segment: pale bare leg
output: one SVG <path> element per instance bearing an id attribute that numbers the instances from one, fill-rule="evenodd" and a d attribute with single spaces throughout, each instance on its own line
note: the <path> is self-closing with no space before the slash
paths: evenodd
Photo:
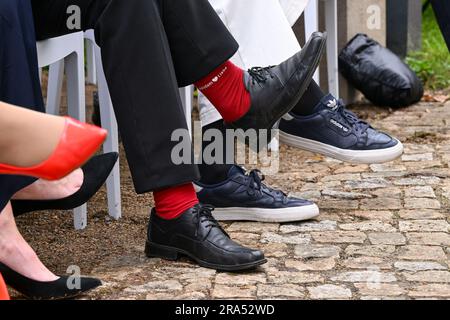
<path id="1" fill-rule="evenodd" d="M 23 189 L 17 192 L 12 198 L 14 200 L 57 200 L 65 198 L 70 196 L 77 192 L 81 187 L 83 183 L 84 179 L 84 174 L 82 169 L 77 169 L 66 177 L 60 180 L 54 181 L 49 181 L 41 179 L 37 181 Z"/>
<path id="2" fill-rule="evenodd" d="M 36 281 L 47 282 L 58 280 L 58 277 L 48 270 L 39 259 L 34 251 L 25 240 L 20 233 L 16 226 L 11 206 L 8 204 L 0 215 L 0 262 L 4 264 L 18 273 L 26 277 Z"/>
<path id="3" fill-rule="evenodd" d="M 49 115 L 10 105 L 0 102 L 0 163 L 12 165 L 19 167 L 28 167 L 39 164 L 48 158 L 56 148 L 65 127 L 65 119 L 61 117 Z"/>

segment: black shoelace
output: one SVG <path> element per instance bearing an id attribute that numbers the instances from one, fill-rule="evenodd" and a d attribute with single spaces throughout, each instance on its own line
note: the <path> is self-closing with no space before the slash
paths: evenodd
<path id="1" fill-rule="evenodd" d="M 209 234 L 210 231 L 214 228 L 219 228 L 223 233 L 229 237 L 229 236 L 214 217 L 213 218 L 212 212 L 214 211 L 214 207 L 210 205 L 199 205 L 194 209 L 194 213 L 196 214 L 198 226 L 195 235 L 198 236 L 198 231 L 201 226 L 201 225 L 205 223 L 204 227 L 208 229 L 209 229 L 208 234 L 204 237 L 206 238 Z"/>
<path id="2" fill-rule="evenodd" d="M 343 119 L 353 128 L 357 131 L 363 133 L 367 131 L 371 126 L 366 122 L 362 120 L 354 113 L 350 111 L 345 108 L 345 105 L 342 99 L 339 99 L 336 106 L 334 110 Z"/>
<path id="3" fill-rule="evenodd" d="M 252 79 L 252 83 L 254 86 L 257 82 L 261 87 L 269 78 L 273 79 L 275 76 L 271 70 L 274 66 L 270 66 L 268 67 L 263 67 L 265 68 L 259 67 L 254 67 L 248 70 L 248 72 Z"/>
<path id="4" fill-rule="evenodd" d="M 287 196 L 285 193 L 279 190 L 276 190 L 265 185 L 263 182 L 265 179 L 265 177 L 260 170 L 253 170 L 248 173 L 248 179 L 246 187 L 247 187 L 246 192 L 251 196 L 255 196 L 258 191 L 264 191 L 264 190 L 273 195 L 280 196 L 284 198 Z"/>

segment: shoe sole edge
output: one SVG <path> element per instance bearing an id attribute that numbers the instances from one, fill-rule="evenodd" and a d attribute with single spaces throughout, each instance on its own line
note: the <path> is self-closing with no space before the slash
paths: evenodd
<path id="1" fill-rule="evenodd" d="M 307 206 L 275 209 L 257 208 L 234 207 L 226 208 L 215 208 L 213 215 L 216 220 L 221 221 L 250 221 L 270 223 L 283 223 L 310 220 L 319 216 L 320 211 L 317 205 L 313 204 Z"/>
<path id="2" fill-rule="evenodd" d="M 290 146 L 294 147 L 314 153 L 316 153 L 342 161 L 357 164 L 378 164 L 392 161 L 398 158 L 403 154 L 404 148 L 402 143 L 397 139 L 395 140 L 399 143 L 393 147 L 384 149 L 355 151 L 353 150 L 342 149 L 328 145 L 327 144 L 296 136 L 280 131 L 280 142 Z"/>
<path id="3" fill-rule="evenodd" d="M 180 254 L 188 257 L 193 260 L 199 265 L 206 268 L 213 269 L 220 271 L 234 272 L 238 271 L 242 271 L 254 269 L 259 266 L 267 263 L 267 259 L 260 260 L 250 263 L 233 266 L 221 265 L 209 263 L 205 261 L 199 259 L 184 250 L 177 248 L 169 246 L 162 245 L 147 241 L 145 248 L 145 253 L 148 258 L 160 258 L 165 259 L 170 261 L 174 261 L 178 260 Z"/>

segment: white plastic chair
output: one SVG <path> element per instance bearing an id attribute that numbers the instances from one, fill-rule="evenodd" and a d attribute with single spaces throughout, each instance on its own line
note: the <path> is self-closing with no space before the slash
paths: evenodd
<path id="1" fill-rule="evenodd" d="M 64 68 L 66 69 L 67 79 L 67 88 L 68 114 L 72 117 L 81 121 L 85 122 L 85 82 L 83 32 L 79 32 L 43 41 L 37 42 L 38 62 L 39 68 L 50 66 L 49 80 L 51 78 L 48 85 L 47 112 L 53 114 L 59 114 L 59 109 Z M 77 230 L 86 228 L 87 222 L 87 207 L 84 205 L 74 210 L 74 225 Z"/>

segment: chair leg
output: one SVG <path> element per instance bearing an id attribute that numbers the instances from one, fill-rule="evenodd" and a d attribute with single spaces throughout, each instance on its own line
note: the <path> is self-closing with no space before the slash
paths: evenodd
<path id="1" fill-rule="evenodd" d="M 97 82 L 97 75 L 95 57 L 95 45 L 88 39 L 85 40 L 86 52 L 86 57 L 87 79 L 87 83 L 90 84 L 96 84 Z"/>
<path id="2" fill-rule="evenodd" d="M 67 87 L 68 111 L 70 116 L 83 122 L 85 122 L 86 118 L 85 95 L 85 83 L 84 60 L 84 51 L 79 51 L 70 55 L 65 59 L 66 63 Z M 74 223 L 75 229 L 79 230 L 84 229 L 87 225 L 87 206 L 84 205 L 74 210 Z"/>
<path id="3" fill-rule="evenodd" d="M 60 60 L 49 67 L 49 73 L 48 84 L 47 97 L 46 112 L 53 115 L 58 115 L 60 108 L 62 91 L 62 87 L 64 74 L 64 60 Z"/>
<path id="4" fill-rule="evenodd" d="M 109 133 L 107 139 L 104 144 L 104 152 L 119 152 L 118 133 L 118 127 L 112 104 L 108 87 L 103 68 L 101 57 L 101 52 L 99 47 L 95 45 L 95 53 L 97 69 L 97 74 L 101 122 L 103 127 L 108 130 Z M 120 170 L 119 159 L 107 180 L 106 184 L 107 186 L 108 208 L 109 215 L 116 220 L 121 218 L 122 214 L 121 207 L 120 171 Z"/>
<path id="5" fill-rule="evenodd" d="M 192 115 L 193 101 L 192 103 L 193 97 L 193 86 L 187 86 L 189 87 L 180 88 L 180 92 L 181 98 L 183 105 L 186 119 L 189 132 L 192 137 L 193 132 L 192 127 Z"/>
<path id="6" fill-rule="evenodd" d="M 327 45 L 327 57 L 329 85 L 329 92 L 335 96 L 335 97 L 339 97 L 339 81 L 338 58 L 338 32 L 337 9 L 337 0 L 325 0 L 326 29 L 328 34 Z"/>
<path id="7" fill-rule="evenodd" d="M 319 29 L 319 13 L 318 0 L 309 0 L 309 2 L 305 10 L 304 17 L 305 15 L 305 39 L 308 40 L 314 32 L 318 31 Z M 319 84 L 320 84 L 320 72 L 318 67 L 314 75 L 314 81 Z"/>

